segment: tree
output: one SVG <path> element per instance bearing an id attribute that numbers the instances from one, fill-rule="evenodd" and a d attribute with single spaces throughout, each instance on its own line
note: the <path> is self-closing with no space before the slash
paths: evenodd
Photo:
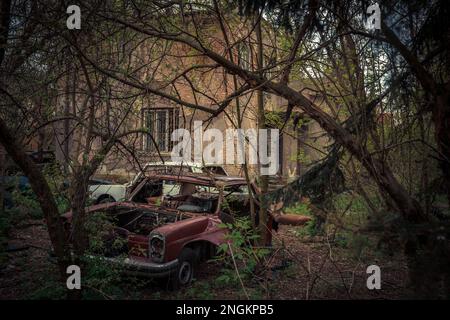
<path id="1" fill-rule="evenodd" d="M 38 128 L 65 120 L 64 140 L 71 138 L 75 145 L 65 147 L 67 164 L 71 177 L 71 206 L 75 220 L 72 231 L 75 251 L 80 258 L 86 246 L 84 223 L 87 183 L 112 149 L 134 155 L 134 142 L 127 137 L 136 133 L 147 133 L 144 128 L 128 128 L 127 119 L 135 115 L 134 104 L 151 95 L 207 115 L 209 122 L 222 115 L 237 128 L 243 128 L 251 100 L 256 102 L 258 128 L 265 127 L 264 93 L 274 95 L 286 100 L 285 115 L 288 122 L 296 109 L 320 125 L 333 144 L 328 161 L 336 167 L 338 158 L 350 160 L 352 174 L 368 173 L 390 209 L 399 213 L 405 228 L 420 229 L 406 242 L 405 251 L 409 258 L 412 275 L 425 274 L 420 271 L 431 260 L 436 270 L 448 263 L 447 244 L 435 243 L 436 229 L 445 226 L 429 215 L 431 203 L 422 206 L 408 179 L 400 177 L 394 155 L 401 147 L 414 148 L 418 142 L 429 153 L 436 151 L 450 203 L 449 120 L 448 40 L 448 34 L 430 37 L 430 31 L 438 25 L 442 30 L 449 30 L 444 1 L 431 1 L 424 5 L 419 0 L 412 3 L 384 1 L 379 6 L 383 8 L 382 32 L 367 32 L 360 16 L 367 8 L 366 1 L 270 1 L 245 2 L 199 1 L 161 3 L 156 1 L 91 2 L 82 5 L 84 31 L 76 33 L 58 28 L 54 22 L 64 22 L 64 8 L 57 4 L 45 5 L 40 2 L 19 1 L 2 3 L 1 52 L 3 75 L 1 92 L 10 107 L 2 117 L 2 142 L 27 175 L 32 176 L 35 191 L 43 192 L 41 205 L 49 210 L 49 224 L 55 225 L 54 246 L 68 247 L 58 236 L 61 226 L 43 178 L 23 156 L 23 151 L 16 146 L 5 120 L 14 118 L 16 106 L 24 113 L 23 121 L 38 118 L 30 113 L 29 96 L 18 89 L 31 69 L 46 81 L 66 85 L 49 94 L 52 110 L 59 114 L 57 95 L 65 96 L 66 109 L 57 118 L 41 120 Z M 267 177 L 260 177 L 263 196 L 258 201 L 252 194 L 251 209 L 254 223 L 258 220 L 261 230 L 267 221 Z M 223 79 L 219 90 L 202 86 L 206 73 Z M 27 16 L 24 26 L 12 31 L 8 29 L 12 9 L 14 17 Z M 426 295 L 434 284 L 424 277 L 417 277 L 417 290 Z M 436 140 L 431 143 L 423 130 L 430 111 Z M 303 81 L 320 98 L 316 99 L 294 85 L 295 80 Z M 207 29 L 205 21 L 217 18 L 220 30 Z M 241 59 L 239 48 L 245 45 L 250 49 L 246 62 Z M 387 125 L 384 118 L 389 114 L 399 121 L 400 125 Z M 410 97 L 408 87 L 418 83 L 422 86 Z M 355 185 L 364 194 L 363 182 L 359 181 Z M 425 182 L 417 189 L 423 192 L 430 183 Z M 244 165 L 245 177 L 250 181 L 248 166 Z M 402 28 L 408 32 L 400 36 L 397 26 Z M 44 71 L 37 67 L 36 61 L 43 63 Z M 149 54 L 137 54 L 144 47 Z M 408 117 L 401 116 L 406 105 Z M 441 260 L 437 252 L 447 252 Z M 181 85 L 191 90 L 180 92 Z M 64 261 L 65 248 L 59 254 Z M 416 139 L 415 127 L 420 133 Z"/>
<path id="2" fill-rule="evenodd" d="M 236 76 L 251 89 L 259 89 L 286 99 L 290 108 L 298 107 L 324 129 L 335 142 L 344 148 L 353 157 L 358 160 L 373 179 L 390 206 L 401 213 L 406 223 L 416 225 L 430 221 L 419 203 L 397 179 L 385 158 L 377 153 L 373 153 L 368 146 L 368 136 L 374 117 L 374 111 L 387 95 L 405 76 L 400 74 L 399 79 L 392 81 L 391 87 L 369 100 L 365 89 L 364 68 L 357 52 L 359 45 L 354 40 L 361 41 L 369 34 L 361 31 L 362 21 L 352 25 L 356 14 L 364 12 L 366 8 L 358 2 L 324 2 L 322 6 L 310 1 L 308 14 L 287 51 L 287 58 L 281 57 L 271 64 L 252 70 L 244 68 L 218 51 L 206 41 L 199 32 L 190 32 L 185 28 L 181 28 L 164 17 L 143 18 L 150 8 L 143 6 L 139 8 L 140 15 L 131 13 L 120 16 L 106 12 L 100 13 L 99 16 L 145 35 L 189 46 L 199 54 L 205 56 L 231 74 Z M 337 77 L 347 74 L 349 80 L 341 79 L 337 87 L 345 88 L 348 92 L 341 99 L 348 97 L 345 102 L 351 107 L 349 117 L 341 119 L 330 114 L 304 95 L 291 87 L 285 80 L 289 76 L 292 65 L 313 59 L 315 55 L 328 54 L 333 50 L 341 54 L 332 67 Z M 383 22 L 382 27 L 388 41 L 396 47 L 409 64 L 424 87 L 433 95 L 440 115 L 447 105 L 447 82 L 439 91 L 417 60 L 409 54 L 395 36 Z M 406 253 L 412 257 L 418 258 L 420 244 L 416 239 L 408 243 Z M 263 12 L 266 2 L 259 2 L 250 6 L 250 12 Z M 284 81 L 277 81 L 277 74 L 268 77 L 269 72 L 277 67 L 282 69 Z M 425 58 L 423 64 L 436 57 L 435 52 L 431 52 Z M 328 22 L 326 26 L 319 22 L 315 11 Z M 222 12 L 230 12 L 232 7 L 222 4 Z M 249 30 L 257 30 L 258 25 L 245 20 L 250 25 Z M 446 126 L 438 123 L 437 131 L 439 136 L 443 135 L 441 129 Z M 280 5 L 275 1 L 271 1 L 266 15 L 270 15 L 270 6 Z M 211 10 L 206 3 L 201 8 L 207 12 Z M 314 43 L 314 37 L 320 37 L 320 44 Z M 172 8 L 176 13 L 179 7 L 175 3 Z M 291 1 L 285 7 L 292 10 Z M 282 8 L 276 12 L 284 13 L 286 8 Z M 305 44 L 310 42 L 314 44 L 310 48 Z M 339 50 L 335 47 L 335 43 L 341 44 Z M 294 15 L 299 15 L 299 11 L 294 11 Z M 369 37 L 379 39 L 377 35 Z M 373 138 L 372 143 L 378 143 Z M 151 7 L 158 7 L 157 3 Z M 391 70 L 396 71 L 394 65 Z M 288 15 L 287 22 L 291 19 Z"/>

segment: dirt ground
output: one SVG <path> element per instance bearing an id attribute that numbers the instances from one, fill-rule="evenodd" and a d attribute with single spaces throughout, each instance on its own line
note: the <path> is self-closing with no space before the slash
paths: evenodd
<path id="1" fill-rule="evenodd" d="M 366 250 L 356 258 L 350 249 L 336 246 L 321 238 L 304 238 L 298 236 L 290 227 L 282 226 L 275 236 L 269 271 L 265 272 L 259 281 L 254 280 L 245 281 L 244 290 L 241 285 L 225 286 L 217 282 L 222 266 L 216 262 L 199 265 L 193 284 L 189 287 L 175 292 L 166 290 L 160 282 L 148 284 L 142 288 L 128 290 L 129 294 L 119 298 L 132 299 L 246 299 L 247 297 L 256 299 L 406 299 L 410 293 L 407 286 L 407 269 L 403 256 L 384 257 Z M 0 299 L 38 299 L 34 292 L 44 289 L 47 284 L 56 282 L 57 268 L 48 260 L 50 245 L 44 220 L 29 220 L 21 223 L 12 233 L 7 254 L 8 261 L 0 267 Z M 366 268 L 373 263 L 381 267 L 381 290 L 368 290 L 366 284 L 367 277 Z"/>

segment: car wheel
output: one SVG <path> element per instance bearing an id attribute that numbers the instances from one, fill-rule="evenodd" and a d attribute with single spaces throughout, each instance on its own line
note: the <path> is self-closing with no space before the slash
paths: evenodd
<path id="1" fill-rule="evenodd" d="M 171 289 L 176 290 L 182 287 L 188 286 L 191 282 L 193 278 L 194 272 L 195 258 L 195 254 L 193 250 L 189 248 L 184 248 L 178 258 L 178 266 L 175 272 L 171 275 L 170 280 L 170 285 Z"/>
<path id="2" fill-rule="evenodd" d="M 106 203 L 115 202 L 115 199 L 113 197 L 109 196 L 102 196 L 97 200 L 97 204 L 101 204 Z"/>

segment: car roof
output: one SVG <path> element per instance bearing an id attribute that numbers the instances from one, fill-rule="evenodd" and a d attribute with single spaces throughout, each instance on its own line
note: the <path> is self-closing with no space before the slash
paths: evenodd
<path id="1" fill-rule="evenodd" d="M 181 182 L 193 183 L 208 186 L 214 186 L 218 184 L 224 184 L 225 186 L 246 184 L 246 180 L 244 178 L 236 176 L 218 176 L 198 175 L 200 174 L 193 175 L 189 175 L 185 174 L 181 175 L 156 174 L 155 175 L 151 175 L 147 177 L 147 179 L 154 180 L 165 180 Z"/>
<path id="2" fill-rule="evenodd" d="M 156 162 L 151 162 L 144 164 L 144 167 L 151 166 L 158 166 L 162 165 L 169 166 L 177 166 L 196 167 L 200 168 L 203 167 L 223 167 L 222 165 L 213 163 L 203 163 L 186 161 L 180 162 L 182 161 L 169 161 L 161 162 L 163 161 L 160 161 Z"/>
<path id="3" fill-rule="evenodd" d="M 201 168 L 203 164 L 199 163 L 191 162 L 166 161 L 164 162 L 160 161 L 158 162 L 150 162 L 145 164 L 144 167 L 159 166 L 165 165 L 166 166 L 178 166 L 193 167 L 197 167 Z"/>

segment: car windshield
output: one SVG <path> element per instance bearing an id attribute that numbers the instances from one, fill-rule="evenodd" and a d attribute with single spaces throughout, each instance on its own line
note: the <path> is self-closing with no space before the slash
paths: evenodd
<path id="1" fill-rule="evenodd" d="M 224 168 L 220 166 L 208 165 L 204 167 L 203 166 L 203 170 L 212 174 L 216 175 L 220 175 L 227 176 L 227 174 Z"/>
<path id="2" fill-rule="evenodd" d="M 229 186 L 224 189 L 224 193 L 223 200 L 221 204 L 221 212 L 226 214 L 232 217 L 240 217 L 249 216 L 250 214 L 249 187 L 245 184 L 241 185 Z"/>
<path id="3" fill-rule="evenodd" d="M 154 164 L 150 163 L 144 166 L 143 171 L 139 172 L 127 186 L 130 192 L 137 186 L 137 184 L 141 182 L 144 176 L 148 176 L 162 174 L 176 175 L 180 175 L 192 173 L 203 173 L 201 167 L 193 165 L 186 165 L 160 164 Z"/>
<path id="4" fill-rule="evenodd" d="M 155 204 L 185 212 L 208 213 L 216 213 L 219 200 L 219 188 L 214 186 L 208 186 L 203 184 L 192 182 L 172 180 L 154 179 L 149 179 L 142 186 L 140 190 L 133 196 L 132 201 L 142 203 Z M 246 205 L 249 193 L 247 185 L 243 184 L 233 185 L 225 186 L 223 194 L 224 202 L 227 202 L 226 208 L 231 208 L 233 212 L 242 209 L 247 212 Z"/>

